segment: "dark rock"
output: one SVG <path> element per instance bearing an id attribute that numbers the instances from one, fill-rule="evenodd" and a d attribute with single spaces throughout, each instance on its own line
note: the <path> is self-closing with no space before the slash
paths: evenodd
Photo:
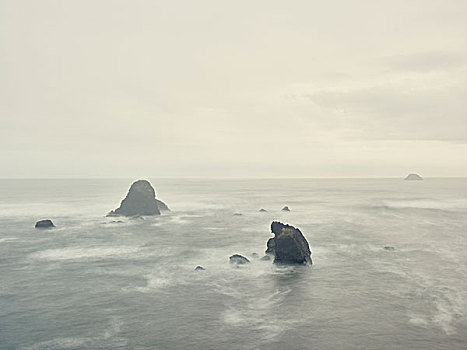
<path id="1" fill-rule="evenodd" d="M 276 236 L 268 241 L 268 248 L 266 252 L 273 251 L 275 258 L 273 263 L 282 264 L 312 264 L 311 252 L 307 241 L 299 229 L 289 225 L 283 224 L 279 222 L 273 222 L 271 225 L 271 231 Z"/>
<path id="2" fill-rule="evenodd" d="M 259 260 L 266 261 L 270 261 L 271 260 L 271 256 L 270 255 L 266 255 L 264 256 Z"/>
<path id="3" fill-rule="evenodd" d="M 148 216 L 155 215 L 160 215 L 160 210 L 169 210 L 166 204 L 155 198 L 155 190 L 147 180 L 138 180 L 132 184 L 126 197 L 122 201 L 120 207 L 108 213 L 107 216 L 139 216 L 144 215 Z"/>
<path id="4" fill-rule="evenodd" d="M 424 179 L 419 175 L 414 173 L 412 173 L 408 175 L 405 178 L 405 180 L 413 181 L 422 180 Z"/>
<path id="5" fill-rule="evenodd" d="M 238 213 L 234 213 L 233 216 L 241 216 L 244 214 Z"/>
<path id="6" fill-rule="evenodd" d="M 206 269 L 203 267 L 198 265 L 197 267 L 196 265 L 195 271 L 203 271 Z"/>
<path id="7" fill-rule="evenodd" d="M 382 249 L 389 251 L 393 251 L 396 249 L 392 246 L 386 246 Z"/>
<path id="8" fill-rule="evenodd" d="M 229 261 L 233 264 L 245 264 L 250 262 L 247 258 L 243 256 L 238 254 L 233 254 L 235 255 L 230 256 Z"/>
<path id="9" fill-rule="evenodd" d="M 258 211 L 260 212 L 266 212 L 268 211 L 263 208 Z"/>
<path id="10" fill-rule="evenodd" d="M 275 254 L 275 241 L 274 237 L 272 238 L 270 238 L 267 242 L 267 248 L 265 252 L 267 254 Z"/>
<path id="11" fill-rule="evenodd" d="M 289 212 L 290 210 L 288 206 L 284 206 L 281 210 L 281 211 L 285 211 Z"/>
<path id="12" fill-rule="evenodd" d="M 35 228 L 51 228 L 56 227 L 50 219 L 45 219 L 47 220 L 41 220 L 37 222 L 36 221 Z"/>
<path id="13" fill-rule="evenodd" d="M 163 202 L 157 199 L 156 200 L 159 211 L 170 211 L 169 207 Z"/>

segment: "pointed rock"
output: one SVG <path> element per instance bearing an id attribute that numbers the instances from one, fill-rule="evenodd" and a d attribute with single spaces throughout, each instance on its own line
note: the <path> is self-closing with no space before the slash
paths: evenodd
<path id="1" fill-rule="evenodd" d="M 155 190 L 147 180 L 138 180 L 132 184 L 126 197 L 122 201 L 120 207 L 108 213 L 107 216 L 139 216 L 143 215 L 147 216 L 156 215 L 160 215 L 160 210 L 169 210 L 167 206 L 162 202 L 155 198 Z"/>

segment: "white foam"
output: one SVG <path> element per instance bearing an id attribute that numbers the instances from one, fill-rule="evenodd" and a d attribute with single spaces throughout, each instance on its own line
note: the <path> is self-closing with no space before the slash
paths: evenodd
<path id="1" fill-rule="evenodd" d="M 77 338 L 70 337 L 66 338 L 58 338 L 51 340 L 37 343 L 31 346 L 21 348 L 24 350 L 45 350 L 76 349 L 82 348 L 89 340 L 89 338 Z"/>
<path id="2" fill-rule="evenodd" d="M 36 259 L 56 261 L 67 260 L 76 260 L 87 259 L 106 258 L 117 257 L 122 258 L 126 257 L 131 258 L 133 254 L 137 253 L 140 249 L 139 247 L 129 246 L 124 246 L 110 247 L 104 246 L 106 247 L 69 247 L 57 249 L 50 249 L 37 252 L 30 255 L 30 257 Z"/>
<path id="3" fill-rule="evenodd" d="M 17 238 L 11 237 L 8 237 L 4 238 L 0 238 L 0 243 L 13 241 L 16 240 L 17 240 Z"/>

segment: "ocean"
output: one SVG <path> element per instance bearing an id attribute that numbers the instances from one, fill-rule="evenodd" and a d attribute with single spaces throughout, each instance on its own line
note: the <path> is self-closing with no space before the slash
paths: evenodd
<path id="1" fill-rule="evenodd" d="M 160 216 L 133 219 L 105 217 L 107 212 L 118 207 L 134 179 L 100 179 L 0 180 L 0 349 L 289 349 L 467 349 L 467 178 L 429 178 L 422 181 L 405 181 L 397 179 L 150 179 L 158 196 L 173 210 Z M 302 231 L 311 246 L 313 266 L 276 266 L 270 261 L 261 260 L 270 236 L 270 223 L 275 220 L 293 225 Z M 237 253 L 246 256 L 252 263 L 238 267 L 229 264 L 229 256 Z M 52 219 L 57 228 L 49 230 L 34 229 L 34 223 L 41 219 Z M 203 266 L 205 271 L 194 271 L 197 265 Z M 280 211 L 287 204 L 291 212 Z"/>

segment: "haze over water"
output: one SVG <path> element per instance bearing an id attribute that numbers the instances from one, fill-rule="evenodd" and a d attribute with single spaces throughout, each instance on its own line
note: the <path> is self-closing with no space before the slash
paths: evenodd
<path id="1" fill-rule="evenodd" d="M 464 349 L 467 342 L 467 178 L 438 178 L 415 182 L 398 179 L 320 179 L 234 180 L 150 179 L 159 198 L 168 204 L 172 212 L 144 219 L 106 218 L 105 214 L 120 203 L 133 179 L 93 180 L 0 180 L 0 349 L 348 349 Z M 314 263 L 312 267 L 278 267 L 254 257 L 254 253 L 263 256 L 273 219 L 289 223 L 301 229 L 310 244 Z M 249 257 L 251 264 L 237 268 L 229 264 L 228 257 L 236 253 Z M 33 223 L 44 218 L 51 218 L 57 227 L 51 230 L 36 230 Z M 283 205 L 289 205 L 291 212 L 280 212 Z M 205 271 L 193 271 L 197 265 L 205 266 Z M 263 207 L 268 213 L 258 212 Z"/>

